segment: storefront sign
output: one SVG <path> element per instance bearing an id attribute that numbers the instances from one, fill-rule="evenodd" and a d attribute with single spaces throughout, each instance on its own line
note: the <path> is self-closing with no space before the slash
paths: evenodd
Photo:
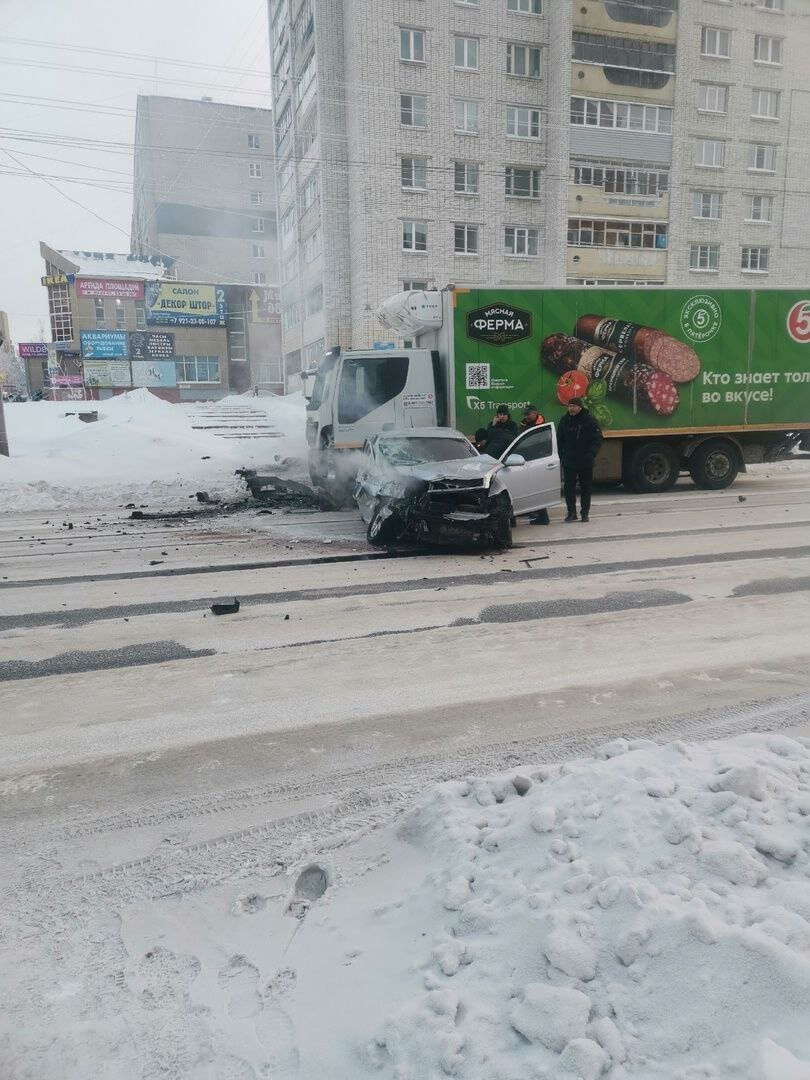
<path id="1" fill-rule="evenodd" d="M 131 365 L 132 373 L 132 386 L 137 387 L 173 387 L 177 386 L 176 373 L 176 365 L 174 361 L 160 360 L 151 361 L 133 360 Z"/>
<path id="2" fill-rule="evenodd" d="M 49 370 L 48 380 L 51 387 L 56 388 L 75 387 L 83 385 L 83 376 L 75 374 L 73 375 L 65 375 L 60 372 L 53 370 Z"/>
<path id="3" fill-rule="evenodd" d="M 71 284 L 75 281 L 75 275 L 71 274 L 58 274 L 54 275 L 46 275 L 41 278 L 41 284 L 44 286 L 51 286 Z"/>
<path id="4" fill-rule="evenodd" d="M 83 298 L 102 298 L 106 297 L 122 299 L 142 300 L 144 296 L 144 282 L 135 280 L 104 278 L 81 278 L 76 283 L 76 295 Z"/>
<path id="5" fill-rule="evenodd" d="M 250 290 L 248 296 L 250 322 L 255 323 L 273 323 L 280 322 L 281 314 L 281 305 L 280 290 L 273 288 L 255 288 Z"/>
<path id="6" fill-rule="evenodd" d="M 132 387 L 132 380 L 129 361 L 108 360 L 106 361 L 84 361 L 84 384 L 89 387 Z"/>
<path id="7" fill-rule="evenodd" d="M 227 307 L 224 287 L 211 285 L 199 285 L 177 282 L 147 282 L 145 290 L 147 325 L 198 326 L 225 327 L 226 323 Z"/>
<path id="8" fill-rule="evenodd" d="M 18 344 L 18 351 L 20 358 L 26 359 L 31 358 L 47 358 L 48 354 L 48 347 L 47 343 L 41 342 L 22 342 Z"/>
<path id="9" fill-rule="evenodd" d="M 174 357 L 174 334 L 166 332 L 152 332 L 136 331 L 129 333 L 129 355 L 134 360 L 155 360 L 168 359 Z"/>
<path id="10" fill-rule="evenodd" d="M 124 331 L 116 331 L 97 330 L 93 331 L 80 331 L 82 357 L 90 359 L 111 358 L 126 358 L 128 354 L 128 334 Z"/>

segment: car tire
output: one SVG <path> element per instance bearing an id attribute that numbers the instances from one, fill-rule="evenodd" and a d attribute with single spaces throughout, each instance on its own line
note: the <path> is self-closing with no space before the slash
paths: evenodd
<path id="1" fill-rule="evenodd" d="M 736 447 L 730 442 L 720 439 L 711 439 L 699 445 L 689 459 L 689 470 L 693 481 L 697 487 L 708 490 L 719 490 L 731 486 L 739 471 L 739 461 Z"/>
<path id="2" fill-rule="evenodd" d="M 513 543 L 512 526 L 510 517 L 504 516 L 498 520 L 493 537 L 495 547 L 502 550 L 512 549 Z"/>
<path id="3" fill-rule="evenodd" d="M 396 514 L 385 517 L 379 510 L 374 513 L 367 527 L 367 542 L 371 545 L 377 547 L 385 547 L 396 542 L 401 533 L 401 524 Z"/>
<path id="4" fill-rule="evenodd" d="M 623 474 L 624 485 L 639 493 L 656 493 L 670 490 L 677 482 L 680 472 L 680 458 L 670 443 L 660 440 L 643 443 L 632 451 Z"/>

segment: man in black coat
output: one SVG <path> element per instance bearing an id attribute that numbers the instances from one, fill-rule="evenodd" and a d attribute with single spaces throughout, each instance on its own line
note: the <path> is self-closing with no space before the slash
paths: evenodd
<path id="1" fill-rule="evenodd" d="M 574 397 L 568 402 L 566 414 L 562 417 L 557 429 L 559 455 L 564 472 L 564 488 L 567 510 L 566 522 L 577 521 L 576 504 L 576 487 L 578 481 L 580 487 L 581 509 L 580 521 L 589 521 L 594 460 L 603 440 L 601 428 L 588 410 L 584 408 L 582 398 Z"/>
<path id="2" fill-rule="evenodd" d="M 507 405 L 498 405 L 493 422 L 486 429 L 484 450 L 483 452 L 498 459 L 518 435 L 518 426 L 512 421 Z"/>

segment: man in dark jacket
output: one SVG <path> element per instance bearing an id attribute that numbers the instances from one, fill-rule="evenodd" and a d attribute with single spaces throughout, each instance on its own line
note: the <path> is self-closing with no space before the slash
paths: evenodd
<path id="1" fill-rule="evenodd" d="M 598 423 L 584 406 L 581 398 L 575 397 L 568 402 L 566 414 L 562 418 L 557 429 L 559 455 L 564 472 L 564 488 L 567 510 L 566 522 L 577 521 L 576 504 L 576 487 L 578 481 L 580 487 L 581 509 L 580 520 L 586 523 L 589 519 L 594 459 L 604 438 Z"/>
<path id="2" fill-rule="evenodd" d="M 509 411 L 506 405 L 498 405 L 495 418 L 486 430 L 484 453 L 498 459 L 514 440 L 518 433 L 518 427 L 511 419 Z"/>

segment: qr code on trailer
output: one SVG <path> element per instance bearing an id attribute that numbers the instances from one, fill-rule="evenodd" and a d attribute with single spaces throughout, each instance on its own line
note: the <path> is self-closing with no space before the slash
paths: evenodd
<path id="1" fill-rule="evenodd" d="M 466 389 L 490 389 L 490 363 L 468 363 L 466 366 Z"/>

